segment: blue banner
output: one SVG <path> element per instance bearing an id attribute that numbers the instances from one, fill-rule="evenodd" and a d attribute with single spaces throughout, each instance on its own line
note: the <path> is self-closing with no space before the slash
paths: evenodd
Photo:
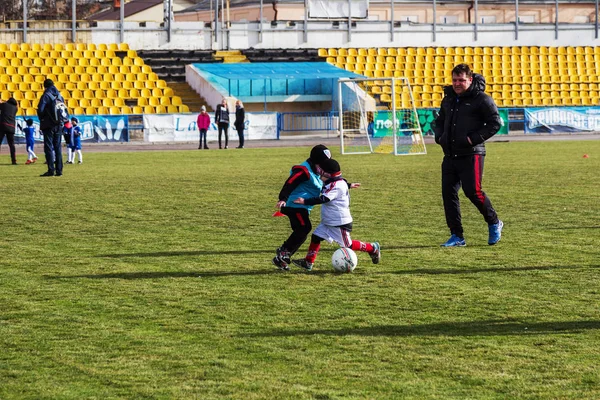
<path id="1" fill-rule="evenodd" d="M 525 133 L 552 133 L 575 132 L 600 132 L 600 107 L 553 107 L 551 108 L 528 108 L 524 110 L 525 118 Z"/>
<path id="2" fill-rule="evenodd" d="M 82 131 L 81 142 L 91 142 L 95 143 L 100 142 L 129 142 L 128 121 L 128 115 L 109 116 L 99 115 L 82 115 L 77 117 Z M 37 117 L 17 117 L 16 122 L 18 127 L 26 127 L 25 120 L 31 118 L 35 129 L 34 138 L 36 142 L 43 142 L 43 137 L 39 128 L 39 121 Z M 24 133 L 17 127 L 15 137 L 15 143 L 25 143 Z"/>

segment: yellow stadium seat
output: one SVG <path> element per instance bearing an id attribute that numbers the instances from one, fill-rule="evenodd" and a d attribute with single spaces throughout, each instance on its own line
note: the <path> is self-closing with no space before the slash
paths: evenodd
<path id="1" fill-rule="evenodd" d="M 328 55 L 328 50 L 323 48 L 319 48 L 318 51 L 318 56 L 323 57 L 327 57 Z"/>
<path id="2" fill-rule="evenodd" d="M 171 100 L 171 104 L 179 106 L 177 105 L 179 105 L 183 104 L 181 98 L 178 96 L 173 96 Z"/>
<path id="3" fill-rule="evenodd" d="M 133 88 L 129 88 L 129 94 L 130 98 L 134 98 L 135 99 L 140 97 L 140 93 L 138 89 Z"/>
<path id="4" fill-rule="evenodd" d="M 85 114 L 88 115 L 95 115 L 97 113 L 97 109 L 94 107 L 89 107 L 85 108 Z"/>
<path id="5" fill-rule="evenodd" d="M 132 113 L 135 114 L 142 114 L 144 113 L 144 109 L 142 107 L 138 106 L 134 106 L 132 109 Z"/>
<path id="6" fill-rule="evenodd" d="M 109 115 L 109 110 L 107 107 L 103 106 L 102 106 L 97 108 L 97 113 L 100 115 Z"/>
<path id="7" fill-rule="evenodd" d="M 177 106 L 172 105 L 168 105 L 167 108 L 167 112 L 170 113 L 178 113 L 179 111 L 179 107 Z"/>
<path id="8" fill-rule="evenodd" d="M 162 97 L 160 97 L 160 104 L 163 105 L 168 106 L 172 104 L 171 101 L 172 100 L 168 97 L 164 96 Z"/>
<path id="9" fill-rule="evenodd" d="M 120 107 L 112 106 L 113 107 L 109 107 L 109 114 L 114 115 L 120 115 L 121 113 L 121 109 Z"/>
<path id="10" fill-rule="evenodd" d="M 170 97 L 174 95 L 174 93 L 172 89 L 170 88 L 167 88 L 163 89 L 163 94 L 164 96 L 168 96 Z"/>
<path id="11" fill-rule="evenodd" d="M 179 112 L 182 113 L 189 113 L 190 111 L 188 106 L 183 104 L 179 106 Z"/>
<path id="12" fill-rule="evenodd" d="M 126 43 L 120 43 L 119 46 L 119 50 L 124 51 L 128 50 L 130 49 L 128 44 Z"/>
<path id="13" fill-rule="evenodd" d="M 168 87 L 167 82 L 163 80 L 160 80 L 156 81 L 156 87 L 159 88 L 164 89 Z"/>
<path id="14" fill-rule="evenodd" d="M 149 105 L 148 98 L 144 97 L 141 97 L 137 98 L 137 105 L 140 106 L 145 106 Z"/>
<path id="15" fill-rule="evenodd" d="M 155 112 L 155 107 L 149 105 L 145 105 L 147 106 L 144 106 L 144 114 L 154 114 Z"/>
<path id="16" fill-rule="evenodd" d="M 148 100 L 149 105 L 156 106 L 160 105 L 160 98 L 156 97 L 150 97 Z M 139 105 L 139 102 L 138 103 Z"/>
<path id="17" fill-rule="evenodd" d="M 156 113 L 162 114 L 166 114 L 167 113 L 167 109 L 166 106 L 157 106 L 156 109 Z"/>

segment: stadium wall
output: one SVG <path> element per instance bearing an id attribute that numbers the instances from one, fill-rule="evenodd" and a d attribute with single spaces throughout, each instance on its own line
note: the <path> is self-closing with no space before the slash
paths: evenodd
<path id="1" fill-rule="evenodd" d="M 560 24 L 557 38 L 554 24 L 521 24 L 517 31 L 514 24 L 492 24 L 478 25 L 476 35 L 474 25 L 437 25 L 435 35 L 431 24 L 404 24 L 393 29 L 393 36 L 388 22 L 365 22 L 358 22 L 349 34 L 346 23 L 340 23 L 338 28 L 333 28 L 331 22 L 308 22 L 306 36 L 302 22 L 290 27 L 283 23 L 273 27 L 269 24 L 263 24 L 261 33 L 258 22 L 233 23 L 230 31 L 217 36 L 215 41 L 211 29 L 197 22 L 174 22 L 169 43 L 167 32 L 157 23 L 146 23 L 146 28 L 140 28 L 137 22 L 125 22 L 125 41 L 133 49 L 166 49 L 203 50 L 260 48 L 265 49 L 296 48 L 344 47 L 419 47 L 444 46 L 599 46 L 600 40 L 596 36 L 595 26 L 591 24 Z M 121 43 L 118 22 L 99 22 L 97 27 L 90 31 L 92 43 Z M 322 40 L 326 33 L 327 41 Z"/>
<path id="2" fill-rule="evenodd" d="M 450 46 L 600 46 L 594 24 L 559 24 L 556 32 L 556 24 L 521 24 L 517 27 L 513 24 L 481 24 L 476 26 L 471 24 L 438 24 L 435 28 L 430 24 L 415 24 L 403 22 L 391 30 L 389 21 L 356 21 L 356 26 L 349 31 L 347 22 L 309 21 L 305 29 L 303 21 L 296 21 L 293 26 L 281 20 L 277 24 L 252 22 L 233 22 L 229 31 L 218 32 L 216 36 L 210 27 L 206 27 L 203 21 L 178 21 L 173 23 L 171 34 L 158 22 L 142 22 L 125 21 L 124 26 L 124 36 L 122 41 L 119 21 L 98 21 L 94 27 L 87 21 L 79 21 L 73 40 L 72 21 L 29 21 L 26 38 L 28 43 L 64 43 L 75 42 L 100 44 L 127 42 L 132 49 L 162 49 L 207 50 L 260 48 L 265 49 L 339 47 L 415 47 Z M 6 22 L 0 32 L 0 43 L 22 43 L 24 38 L 22 27 L 16 22 Z M 325 33 L 327 40 L 323 40 Z"/>

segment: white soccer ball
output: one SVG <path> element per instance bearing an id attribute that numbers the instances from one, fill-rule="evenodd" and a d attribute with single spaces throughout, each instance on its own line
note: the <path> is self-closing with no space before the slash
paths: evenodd
<path id="1" fill-rule="evenodd" d="M 332 265 L 334 269 L 338 272 L 352 272 L 356 268 L 357 264 L 357 256 L 355 252 L 349 248 L 339 248 L 333 253 L 332 260 Z"/>

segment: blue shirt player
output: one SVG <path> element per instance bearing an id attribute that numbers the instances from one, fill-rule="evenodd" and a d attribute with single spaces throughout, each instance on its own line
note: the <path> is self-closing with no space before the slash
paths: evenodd
<path id="1" fill-rule="evenodd" d="M 79 158 L 78 164 L 82 164 L 81 137 L 82 131 L 80 126 L 78 126 L 78 119 L 75 117 L 71 117 L 71 123 L 72 127 L 70 144 L 71 152 L 71 164 L 74 163 L 76 153 Z"/>
<path id="2" fill-rule="evenodd" d="M 37 157 L 34 151 L 34 147 L 35 139 L 34 141 L 35 128 L 33 124 L 33 120 L 30 118 L 26 120 L 26 127 L 22 129 L 23 133 L 25 134 L 26 144 L 26 148 L 28 155 L 28 159 L 25 164 L 31 164 L 37 162 Z"/>
<path id="3" fill-rule="evenodd" d="M 319 164 L 331 158 L 331 153 L 327 147 L 321 144 L 312 148 L 309 158 L 299 165 L 293 166 L 289 176 L 279 194 L 279 201 L 275 204 L 281 213 L 289 218 L 292 230 L 291 234 L 276 251 L 276 255 L 271 262 L 280 269 L 287 271 L 291 262 L 291 257 L 300 247 L 304 243 L 312 229 L 309 214 L 314 206 L 294 203 L 297 198 L 319 197 L 323 183 L 320 177 Z"/>

